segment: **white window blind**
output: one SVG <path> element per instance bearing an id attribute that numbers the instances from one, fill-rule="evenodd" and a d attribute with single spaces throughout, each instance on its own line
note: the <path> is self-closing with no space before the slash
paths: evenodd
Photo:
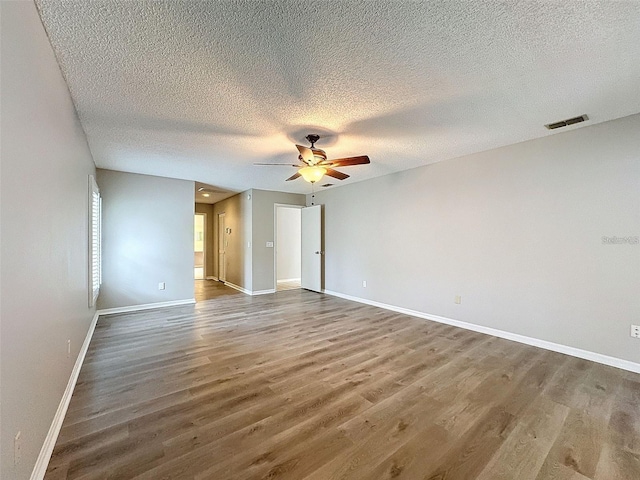
<path id="1" fill-rule="evenodd" d="M 89 302 L 90 306 L 94 306 L 99 293 L 100 286 L 102 281 L 101 273 L 101 221 L 102 214 L 101 209 L 102 207 L 100 193 L 94 177 L 90 175 L 90 192 L 89 233 L 89 273 L 90 291 Z"/>

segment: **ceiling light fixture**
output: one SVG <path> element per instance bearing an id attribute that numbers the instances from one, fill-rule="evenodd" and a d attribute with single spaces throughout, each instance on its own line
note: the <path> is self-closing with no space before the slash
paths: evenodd
<path id="1" fill-rule="evenodd" d="M 317 166 L 310 166 L 304 167 L 298 170 L 298 172 L 303 178 L 303 179 L 312 184 L 318 181 L 327 173 L 327 169 L 323 167 L 315 165 Z"/>
<path id="2" fill-rule="evenodd" d="M 211 195 L 208 193 L 202 193 L 202 196 L 204 197 L 208 197 Z"/>

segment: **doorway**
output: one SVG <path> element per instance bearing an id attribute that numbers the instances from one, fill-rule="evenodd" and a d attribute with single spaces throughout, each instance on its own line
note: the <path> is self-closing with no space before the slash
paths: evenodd
<path id="1" fill-rule="evenodd" d="M 226 281 L 226 250 L 227 244 L 226 235 L 225 213 L 220 213 L 222 214 L 218 214 L 218 280 L 224 282 Z"/>
<path id="2" fill-rule="evenodd" d="M 276 231 L 275 260 L 275 279 L 276 291 L 290 290 L 301 288 L 301 207 L 296 206 L 276 205 L 275 226 Z"/>
<path id="3" fill-rule="evenodd" d="M 206 222 L 206 214 L 196 213 L 194 216 L 194 279 L 201 280 L 205 278 L 205 266 Z"/>

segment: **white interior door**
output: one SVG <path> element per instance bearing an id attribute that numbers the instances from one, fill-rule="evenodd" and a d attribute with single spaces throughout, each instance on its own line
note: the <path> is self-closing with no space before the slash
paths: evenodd
<path id="1" fill-rule="evenodd" d="M 318 292 L 321 292 L 321 270 L 322 262 L 321 239 L 322 235 L 321 228 L 321 205 L 303 208 L 301 212 L 301 286 L 306 289 Z"/>
<path id="2" fill-rule="evenodd" d="M 218 276 L 219 280 L 224 282 L 226 279 L 226 241 L 227 243 L 226 235 L 225 214 L 218 214 Z"/>

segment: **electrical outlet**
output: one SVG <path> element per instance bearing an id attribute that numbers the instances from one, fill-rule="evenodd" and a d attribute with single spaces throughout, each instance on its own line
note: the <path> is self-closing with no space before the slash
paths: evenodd
<path id="1" fill-rule="evenodd" d="M 158 289 L 161 290 L 165 290 L 166 288 L 166 283 L 164 282 L 160 282 L 158 285 Z"/>
<path id="2" fill-rule="evenodd" d="M 365 280 L 363 280 L 362 285 L 365 289 L 367 286 L 367 281 Z"/>
<path id="3" fill-rule="evenodd" d="M 456 295 L 454 299 L 455 304 L 461 304 L 461 297 L 460 295 Z"/>
<path id="4" fill-rule="evenodd" d="M 631 331 L 630 333 L 631 337 L 638 338 L 640 338 L 640 326 L 638 325 L 631 325 Z"/>
<path id="5" fill-rule="evenodd" d="M 21 433 L 19 430 L 14 438 L 14 465 L 16 466 L 20 464 L 21 462 L 21 454 L 22 446 L 21 437 Z"/>
<path id="6" fill-rule="evenodd" d="M 67 358 L 70 358 L 71 354 L 71 341 L 72 340 L 68 339 L 67 344 Z"/>

